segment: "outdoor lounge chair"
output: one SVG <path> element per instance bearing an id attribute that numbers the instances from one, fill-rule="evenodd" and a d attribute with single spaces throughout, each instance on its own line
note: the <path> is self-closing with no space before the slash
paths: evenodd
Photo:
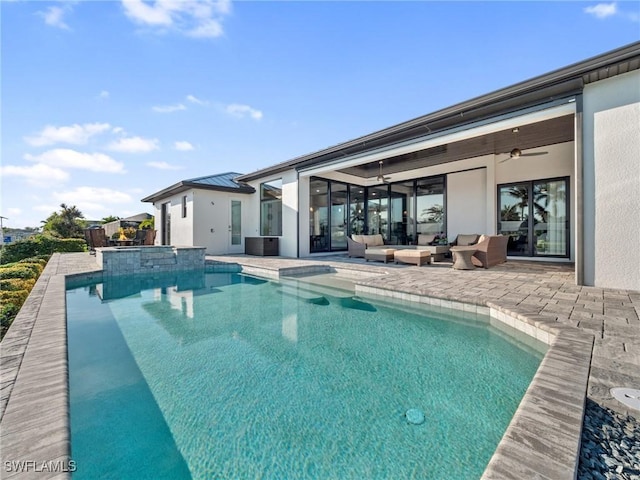
<path id="1" fill-rule="evenodd" d="M 147 230 L 139 229 L 137 231 L 136 229 L 136 234 L 133 240 L 133 245 L 145 245 L 147 234 Z"/>
<path id="2" fill-rule="evenodd" d="M 143 245 L 154 245 L 157 232 L 157 230 L 154 230 L 149 229 L 145 230 L 142 230 L 146 232 L 146 234 L 145 238 L 143 242 Z"/>
<path id="3" fill-rule="evenodd" d="M 507 247 L 509 236 L 501 235 L 497 235 L 495 236 L 481 236 L 480 241 L 476 244 L 472 246 L 476 248 L 476 252 L 473 255 L 474 264 L 485 268 L 485 269 L 507 261 Z"/>
<path id="4" fill-rule="evenodd" d="M 85 239 L 88 243 L 89 249 L 90 254 L 95 254 L 95 248 L 105 247 L 109 246 L 109 243 L 103 228 L 92 228 L 85 230 Z"/>

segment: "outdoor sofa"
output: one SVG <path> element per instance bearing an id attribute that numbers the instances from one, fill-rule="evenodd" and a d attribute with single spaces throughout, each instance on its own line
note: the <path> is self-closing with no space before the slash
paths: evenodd
<path id="1" fill-rule="evenodd" d="M 347 237 L 348 253 L 348 257 L 355 257 L 364 258 L 366 249 L 369 248 L 406 249 L 420 249 L 420 247 L 426 247 L 434 244 L 437 235 L 419 235 L 417 245 L 386 245 L 381 234 L 365 235 L 357 235 L 353 234 L 351 238 Z"/>

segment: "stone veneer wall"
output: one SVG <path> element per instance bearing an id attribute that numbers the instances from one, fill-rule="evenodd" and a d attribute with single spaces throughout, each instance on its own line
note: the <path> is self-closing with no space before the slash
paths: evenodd
<path id="1" fill-rule="evenodd" d="M 104 271 L 104 276 L 111 276 L 148 273 L 160 273 L 189 270 L 203 269 L 205 264 L 205 247 L 144 246 L 139 247 L 112 247 L 96 249 L 96 262 Z"/>

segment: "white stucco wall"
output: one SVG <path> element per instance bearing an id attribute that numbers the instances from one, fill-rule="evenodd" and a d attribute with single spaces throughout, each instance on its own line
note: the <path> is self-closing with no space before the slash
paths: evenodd
<path id="1" fill-rule="evenodd" d="M 486 233 L 487 215 L 487 172 L 485 168 L 454 173 L 447 175 L 447 235 L 452 242 L 458 234 Z"/>
<path id="2" fill-rule="evenodd" d="M 584 279 L 586 284 L 604 287 L 640 290 L 640 72 L 635 71 L 585 86 L 584 94 L 583 134 L 584 178 L 584 265 Z"/>
<path id="3" fill-rule="evenodd" d="M 247 235 L 248 202 L 249 195 L 207 190 L 195 190 L 193 194 L 194 203 L 193 216 L 193 240 L 195 246 L 205 246 L 207 254 L 244 253 L 244 237 L 253 235 Z M 231 223 L 231 200 L 237 200 L 241 202 L 242 221 L 241 231 L 242 241 L 240 245 L 232 245 L 230 229 Z"/>
<path id="4" fill-rule="evenodd" d="M 157 202 L 156 205 L 161 208 L 162 204 L 170 202 L 168 211 L 171 216 L 171 222 L 170 237 L 171 245 L 178 246 L 189 246 L 193 245 L 193 191 L 185 191 Z M 160 210 L 155 221 L 156 229 L 158 230 L 157 237 L 157 244 L 161 243 L 162 239 L 162 231 L 164 227 Z M 187 195 L 187 217 L 182 218 L 182 196 Z"/>

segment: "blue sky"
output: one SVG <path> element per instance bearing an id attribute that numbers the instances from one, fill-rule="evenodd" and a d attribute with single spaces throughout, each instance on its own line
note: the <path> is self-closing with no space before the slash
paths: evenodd
<path id="1" fill-rule="evenodd" d="M 230 171 L 246 173 L 345 141 L 443 108 L 640 40 L 640 2 L 632 1 L 604 2 L 529 2 L 235 1 L 77 1 L 57 2 L 1 0 L 1 213 L 5 227 L 36 227 L 63 203 L 76 206 L 90 219 L 152 212 L 151 205 L 139 202 L 141 198 L 184 179 Z"/>

